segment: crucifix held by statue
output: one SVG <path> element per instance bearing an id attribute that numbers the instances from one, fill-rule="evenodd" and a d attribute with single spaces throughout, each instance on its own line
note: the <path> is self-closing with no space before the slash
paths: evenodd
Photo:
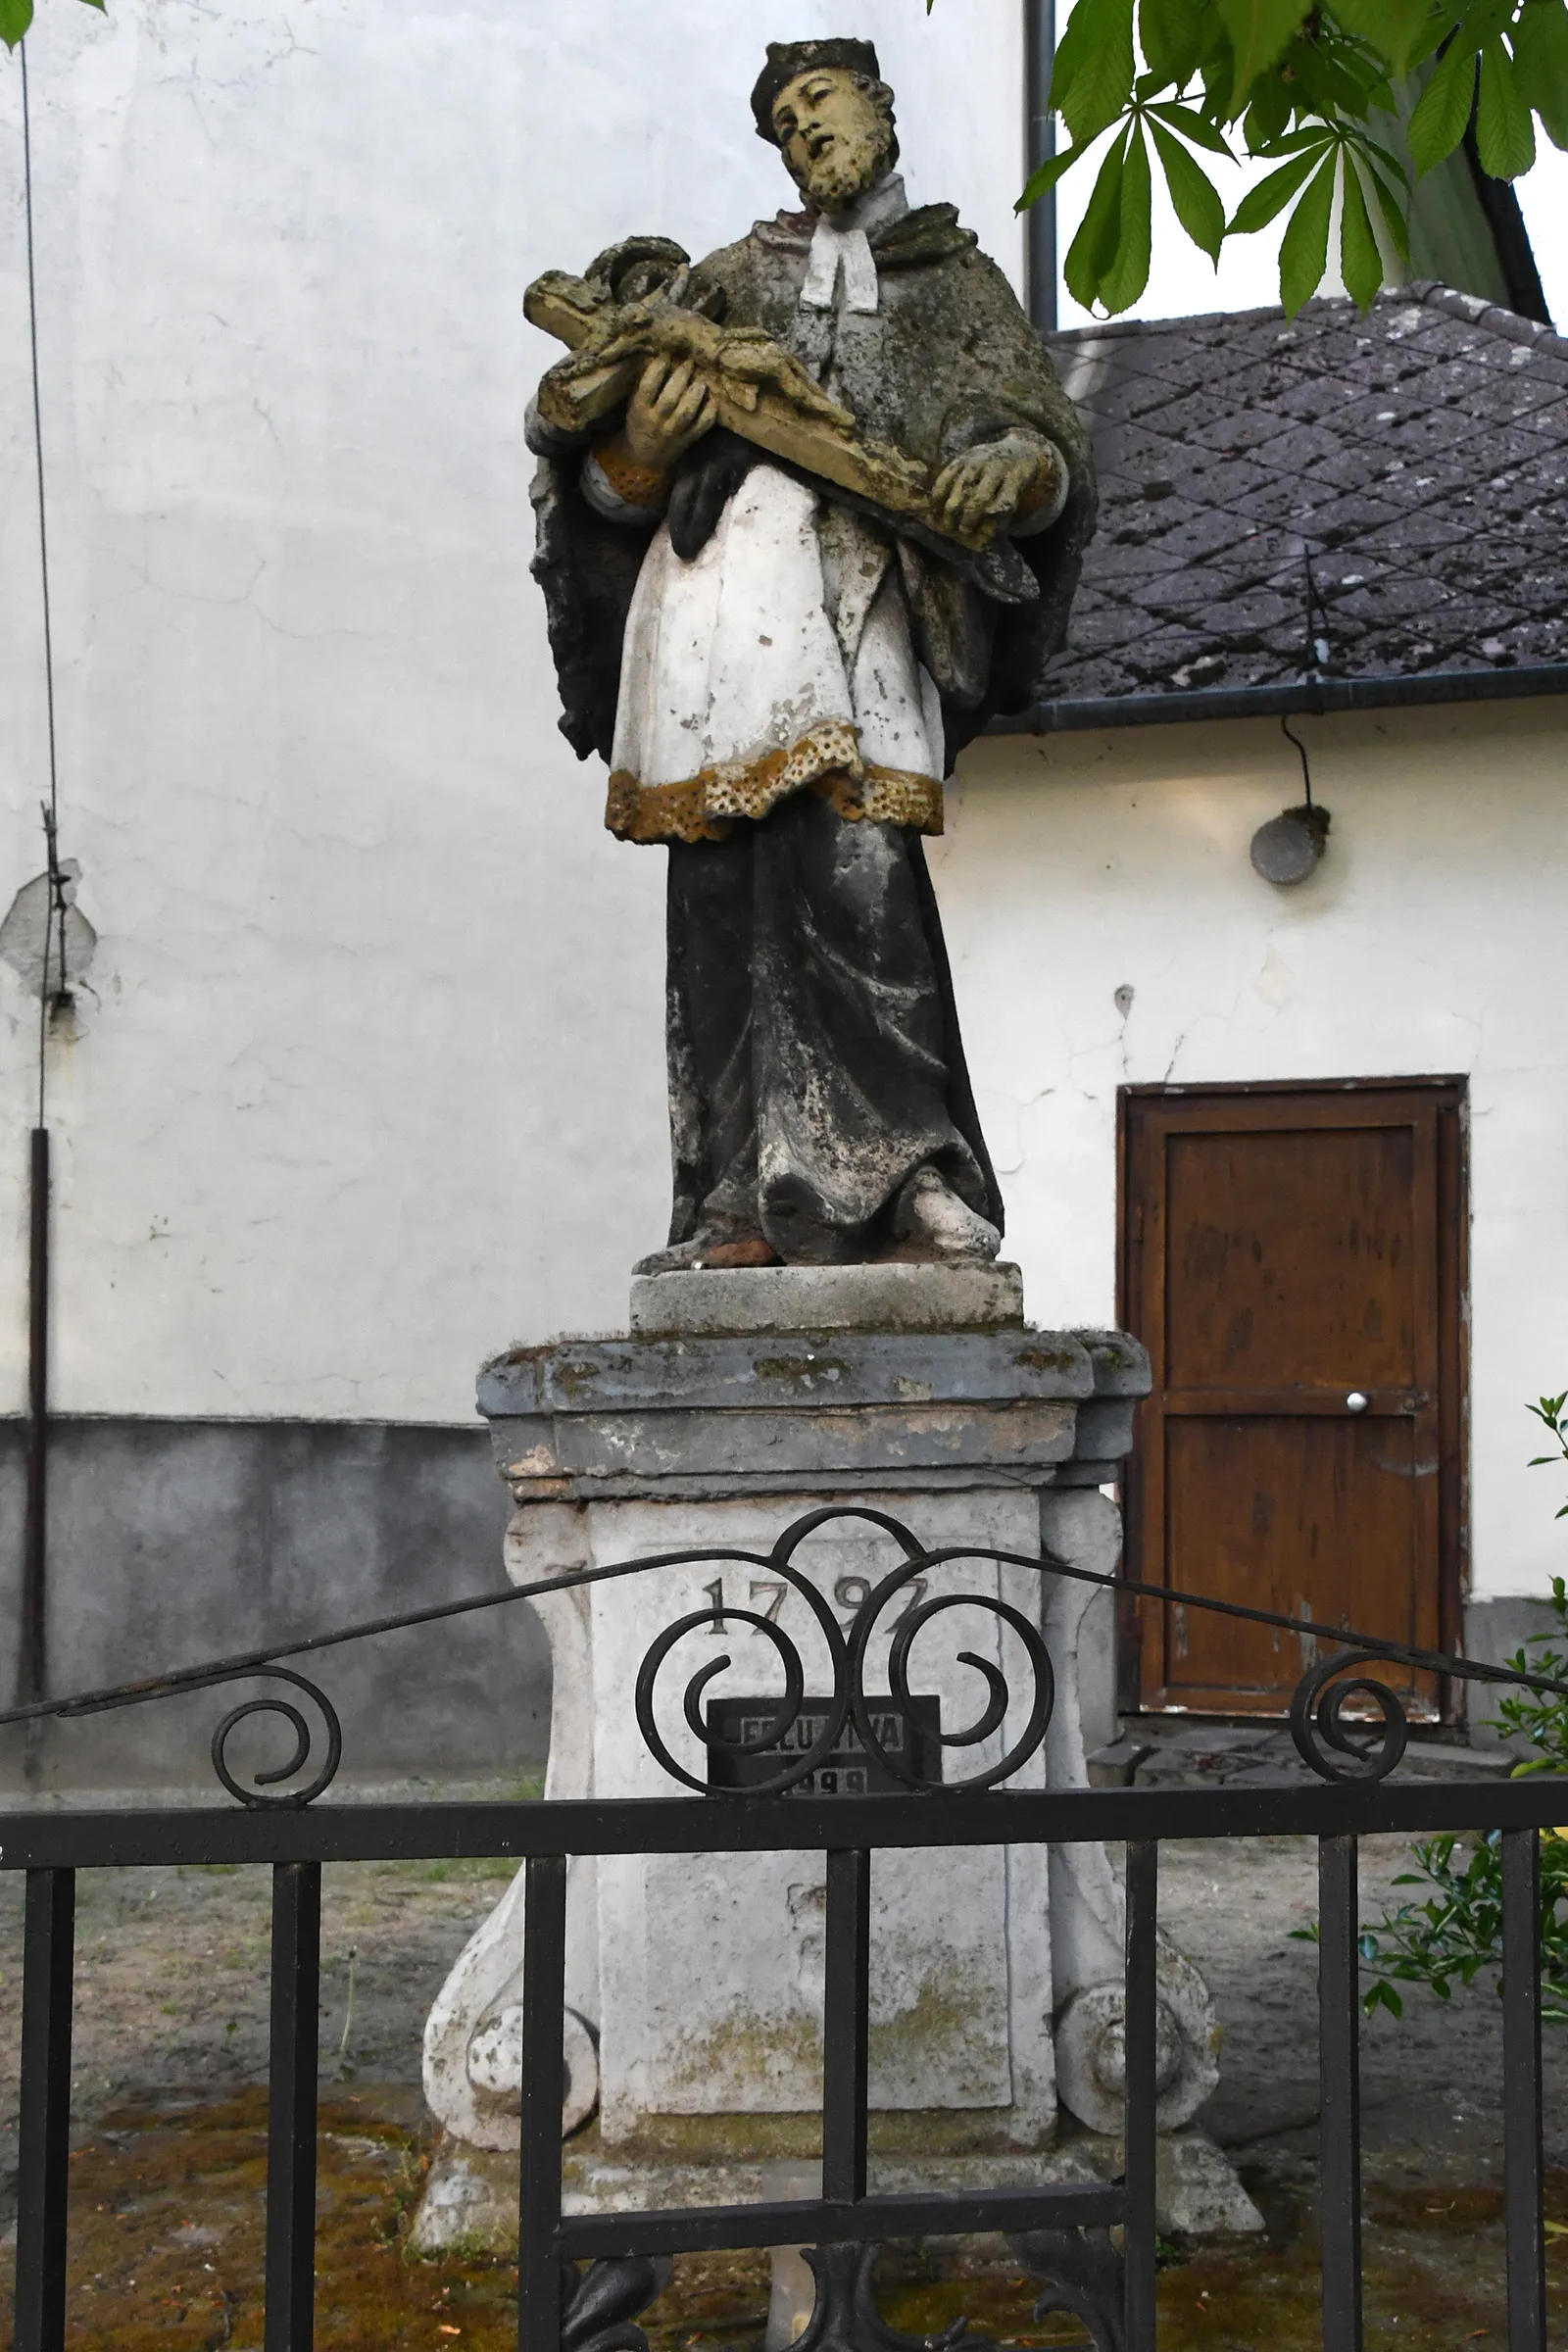
<path id="1" fill-rule="evenodd" d="M 942 832 L 944 777 L 990 717 L 1030 707 L 1062 634 L 1095 512 L 1093 470 L 1083 427 L 1013 291 L 947 204 L 910 210 L 899 172 L 893 103 L 870 43 L 844 38 L 772 45 L 751 100 L 760 135 L 778 148 L 804 201 L 696 265 L 667 239 L 636 236 L 601 255 L 580 278 L 554 271 L 529 288 L 528 316 L 571 347 L 542 381 L 527 429 L 537 456 L 538 558 L 569 741 L 610 767 L 607 824 L 622 840 L 668 845 L 667 1040 L 675 1196 L 668 1243 L 637 1270 L 996 1256 L 1003 1206 L 976 1112 L 922 837 Z"/>

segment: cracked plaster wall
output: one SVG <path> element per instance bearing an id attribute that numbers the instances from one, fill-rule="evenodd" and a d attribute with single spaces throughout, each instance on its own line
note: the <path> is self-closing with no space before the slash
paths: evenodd
<path id="1" fill-rule="evenodd" d="M 662 1237 L 667 1202 L 662 1028 L 663 858 L 613 844 L 602 830 L 603 780 L 560 740 L 531 546 L 523 401 L 556 349 L 521 319 L 527 280 L 636 229 L 672 233 L 701 253 L 790 196 L 778 160 L 754 134 L 747 99 L 766 35 L 842 31 L 829 0 L 796 0 L 776 18 L 714 0 L 645 12 L 612 0 L 112 0 L 108 16 L 47 0 L 29 43 L 60 702 L 63 849 L 82 862 L 81 905 L 102 938 L 74 1040 L 56 1049 L 56 1403 L 71 1413 L 469 1421 L 476 1360 L 510 1339 L 621 1324 L 630 1259 Z M 967 0 L 927 20 L 908 0 L 861 0 L 855 13 L 897 83 L 911 198 L 953 197 L 1000 259 L 1017 264 L 1022 123 L 1015 0 Z M 0 906 L 40 865 L 45 746 L 26 358 L 18 68 L 0 57 Z M 23 1403 L 25 1131 L 31 1119 L 36 1006 L 0 968 L 0 1413 Z"/>
<path id="2" fill-rule="evenodd" d="M 1465 1074 L 1470 1084 L 1472 1593 L 1539 1593 L 1562 1564 L 1557 1487 L 1524 1465 L 1537 1448 L 1523 1401 L 1568 1386 L 1568 1039 L 1561 1012 L 1567 971 L 1568 836 L 1562 821 L 1566 703 L 1554 700 L 1298 722 L 1311 754 L 1315 795 L 1334 814 L 1327 858 L 1308 883 L 1277 891 L 1254 874 L 1247 853 L 1255 826 L 1301 797 L 1298 758 L 1273 721 L 986 741 L 967 755 L 934 859 L 979 1105 L 1007 1199 L 1009 1250 L 1023 1263 L 1032 1314 L 1061 1325 L 1108 1323 L 1114 1314 L 1116 1089 L 1123 1084 Z"/>

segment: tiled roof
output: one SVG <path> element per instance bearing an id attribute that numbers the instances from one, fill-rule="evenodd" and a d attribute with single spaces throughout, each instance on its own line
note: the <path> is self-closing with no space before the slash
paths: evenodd
<path id="1" fill-rule="evenodd" d="M 1425 281 L 1381 298 L 1366 318 L 1346 300 L 1310 303 L 1290 325 L 1278 310 L 1088 328 L 1054 339 L 1058 366 L 1090 422 L 1101 474 L 1102 514 L 1063 651 L 1053 664 L 1047 691 L 1059 724 L 1086 703 L 1290 688 L 1317 670 L 1334 700 L 1333 683 L 1490 677 L 1490 692 L 1525 690 L 1535 681 L 1498 675 L 1568 662 L 1568 339 L 1494 306 Z"/>

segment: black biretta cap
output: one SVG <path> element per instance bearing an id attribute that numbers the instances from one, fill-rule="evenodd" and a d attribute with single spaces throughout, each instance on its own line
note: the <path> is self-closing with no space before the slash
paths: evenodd
<path id="1" fill-rule="evenodd" d="M 759 135 L 774 146 L 779 144 L 772 121 L 772 109 L 781 91 L 802 74 L 815 68 L 830 68 L 862 74 L 877 81 L 881 76 L 874 44 L 859 39 L 820 39 L 769 44 L 766 65 L 752 92 L 752 104 Z"/>

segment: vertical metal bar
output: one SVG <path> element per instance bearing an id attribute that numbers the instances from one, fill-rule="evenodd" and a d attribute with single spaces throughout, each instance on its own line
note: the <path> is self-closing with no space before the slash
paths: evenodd
<path id="1" fill-rule="evenodd" d="M 1508 2352 L 1544 2352 L 1546 2341 L 1544 2258 L 1541 1984 L 1541 1894 L 1539 1832 L 1522 1829 L 1502 1831 L 1503 2060 Z"/>
<path id="2" fill-rule="evenodd" d="M 564 2090 L 564 2045 L 566 1861 L 564 1856 L 536 1856 L 526 1863 L 522 2005 L 522 2092 L 518 2261 L 518 2352 L 560 2352 L 562 2320 L 562 2261 L 559 2242 L 562 2206 L 562 2118 Z"/>
<path id="3" fill-rule="evenodd" d="M 272 1898 L 265 2352 L 311 2352 L 314 2337 L 317 2108 L 319 1980 L 320 1866 L 317 1862 L 274 1865 Z"/>
<path id="4" fill-rule="evenodd" d="M 1358 1933 L 1357 1839 L 1352 1837 L 1332 1837 L 1319 1839 L 1320 2218 L 1324 2352 L 1361 2352 L 1363 2334 L 1360 2209 Z"/>
<path id="5" fill-rule="evenodd" d="M 1129 1841 L 1126 1851 L 1126 1970 L 1124 2003 L 1125 2068 L 1124 2115 L 1126 2213 L 1125 2231 L 1125 2333 L 1127 2352 L 1153 2352 L 1156 2338 L 1155 2281 L 1156 2229 L 1156 1986 L 1158 1846 L 1153 1840 Z"/>
<path id="6" fill-rule="evenodd" d="M 1026 165 L 1029 176 L 1055 152 L 1055 132 L 1049 102 L 1054 60 L 1054 0 L 1025 0 Z M 1036 328 L 1043 334 L 1055 331 L 1057 321 L 1056 193 L 1051 188 L 1024 213 L 1026 309 Z"/>
<path id="7" fill-rule="evenodd" d="M 46 1642 L 49 1293 L 50 1287 L 50 1136 L 41 1125 L 31 1131 L 29 1176 L 28 1400 L 27 1413 L 24 1539 L 19 1704 L 31 1704 L 46 1695 Z"/>
<path id="8" fill-rule="evenodd" d="M 823 2194 L 827 2199 L 853 2201 L 864 2197 L 866 2184 L 870 1853 L 863 1849 L 830 1851 L 826 1858 L 826 1917 L 823 2096 Z"/>
<path id="9" fill-rule="evenodd" d="M 74 1901 L 74 1873 L 67 1869 L 29 1869 L 26 1874 L 24 1968 L 15 2335 L 16 2352 L 60 2352 L 65 2336 Z"/>

